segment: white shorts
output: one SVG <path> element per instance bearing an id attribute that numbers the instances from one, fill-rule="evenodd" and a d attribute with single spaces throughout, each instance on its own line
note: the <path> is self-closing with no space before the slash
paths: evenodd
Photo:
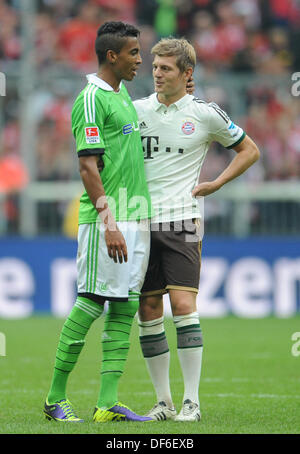
<path id="1" fill-rule="evenodd" d="M 101 224 L 97 223 L 79 225 L 78 236 L 77 269 L 77 286 L 78 293 L 92 293 L 103 297 L 108 300 L 115 301 L 127 301 L 129 291 L 139 293 L 143 284 L 148 264 L 150 248 L 150 224 L 149 220 L 138 221 L 116 222 L 125 239 L 127 247 L 128 257 L 128 261 L 121 263 L 115 263 L 113 259 L 109 257 L 104 237 L 104 229 L 100 228 Z"/>

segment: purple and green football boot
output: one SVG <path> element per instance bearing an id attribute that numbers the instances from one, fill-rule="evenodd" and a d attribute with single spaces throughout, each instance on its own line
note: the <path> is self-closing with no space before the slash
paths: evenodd
<path id="1" fill-rule="evenodd" d="M 46 419 L 50 420 L 66 422 L 84 422 L 83 420 L 77 417 L 70 403 L 67 399 L 63 399 L 53 404 L 49 404 L 46 400 L 44 408 L 44 412 Z"/>
<path id="2" fill-rule="evenodd" d="M 93 418 L 93 422 L 103 422 L 122 421 L 145 422 L 153 421 L 153 419 L 149 417 L 139 415 L 135 413 L 122 403 L 118 402 L 115 405 L 108 409 L 103 409 L 96 407 L 94 411 Z"/>

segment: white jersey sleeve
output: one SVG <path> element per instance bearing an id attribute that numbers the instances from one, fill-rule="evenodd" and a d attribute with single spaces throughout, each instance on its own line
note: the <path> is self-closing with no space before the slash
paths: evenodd
<path id="1" fill-rule="evenodd" d="M 235 146 L 243 140 L 246 134 L 243 129 L 233 123 L 227 114 L 217 104 L 213 103 L 208 103 L 209 112 L 208 131 L 209 139 L 210 143 L 214 141 L 218 142 L 223 146 L 227 148 L 231 148 Z"/>

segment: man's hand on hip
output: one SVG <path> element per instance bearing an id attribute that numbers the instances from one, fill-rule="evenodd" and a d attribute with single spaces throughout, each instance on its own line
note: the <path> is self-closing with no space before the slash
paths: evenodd
<path id="1" fill-rule="evenodd" d="M 215 192 L 220 188 L 220 185 L 215 181 L 211 181 L 213 182 L 203 182 L 197 185 L 192 191 L 192 195 L 193 197 L 197 197 L 206 196 Z"/>

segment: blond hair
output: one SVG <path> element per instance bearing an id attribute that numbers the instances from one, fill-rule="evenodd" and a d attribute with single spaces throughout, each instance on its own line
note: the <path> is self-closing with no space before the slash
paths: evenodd
<path id="1" fill-rule="evenodd" d="M 177 38 L 170 37 L 161 39 L 157 44 L 155 44 L 151 50 L 151 54 L 159 56 L 177 56 L 176 63 L 181 72 L 185 71 L 190 67 L 194 68 L 196 64 L 196 53 L 193 46 L 184 38 L 177 39 Z"/>

